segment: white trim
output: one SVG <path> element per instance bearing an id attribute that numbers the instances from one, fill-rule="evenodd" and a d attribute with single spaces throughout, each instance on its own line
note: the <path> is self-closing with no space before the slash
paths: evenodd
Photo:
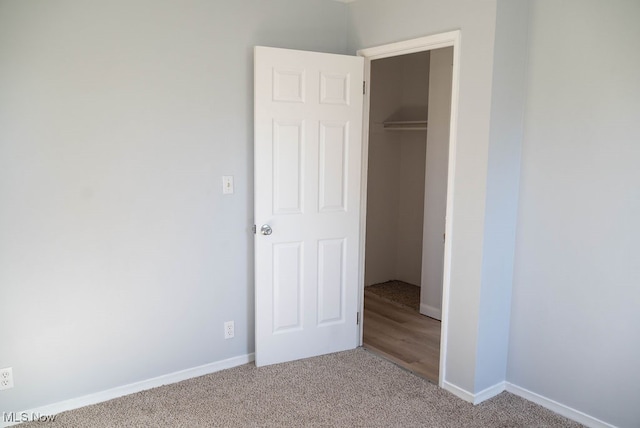
<path id="1" fill-rule="evenodd" d="M 440 320 L 441 320 L 442 316 L 442 312 L 441 309 L 422 303 L 420 303 L 419 312 L 422 314 L 435 319 Z"/>
<path id="2" fill-rule="evenodd" d="M 431 50 L 446 47 L 453 46 L 460 41 L 460 30 L 447 32 L 424 37 L 393 43 L 380 46 L 362 49 L 357 51 L 357 56 L 362 56 L 371 60 L 384 58 Z"/>
<path id="3" fill-rule="evenodd" d="M 453 234 L 454 187 L 455 169 L 457 142 L 460 63 L 461 30 L 448 32 L 390 44 L 359 50 L 356 55 L 364 57 L 365 69 L 364 75 L 367 86 L 364 98 L 363 121 L 363 130 L 362 134 L 363 142 L 361 211 L 360 260 L 360 285 L 361 313 L 364 313 L 364 276 L 366 225 L 366 202 L 368 159 L 370 86 L 370 69 L 372 60 L 447 47 L 453 47 L 453 61 L 451 111 L 448 166 L 447 193 L 443 274 L 443 292 L 441 316 L 441 331 L 439 373 L 439 386 L 445 388 L 449 302 L 451 271 L 451 245 Z M 363 323 L 360 323 L 360 346 L 362 343 Z"/>
<path id="4" fill-rule="evenodd" d="M 476 405 L 496 396 L 506 390 L 506 382 L 500 382 L 481 391 L 474 394 L 447 381 L 442 381 L 442 388 L 450 392 L 463 400 Z"/>
<path id="5" fill-rule="evenodd" d="M 441 387 L 451 393 L 467 402 L 477 405 L 499 394 L 504 391 L 511 393 L 548 409 L 560 415 L 591 428 L 616 428 L 615 426 L 575 409 L 551 399 L 508 382 L 500 382 L 475 394 L 469 392 L 447 381 L 442 381 Z"/>
<path id="6" fill-rule="evenodd" d="M 450 33 L 453 50 L 452 89 L 451 108 L 448 175 L 445 230 L 443 274 L 442 321 L 441 326 L 440 357 L 440 362 L 439 371 L 441 384 L 446 376 L 446 356 L 448 340 L 448 330 L 449 302 L 452 262 L 451 264 L 452 249 L 454 202 L 455 171 L 456 167 L 457 141 L 459 90 L 461 35 L 460 31 Z"/>
<path id="7" fill-rule="evenodd" d="M 255 355 L 251 353 L 183 370 L 163 375 L 149 379 L 125 385 L 67 400 L 39 407 L 21 412 L 17 412 L 18 414 L 39 415 L 54 415 L 65 411 L 77 409 L 86 406 L 106 401 L 153 388 L 209 374 L 248 363 L 254 361 Z"/>
<path id="8" fill-rule="evenodd" d="M 359 259 L 359 285 L 360 289 L 358 294 L 360 301 L 360 310 L 359 337 L 358 346 L 363 346 L 363 340 L 364 297 L 365 275 L 366 231 L 366 221 L 367 217 L 366 213 L 367 201 L 368 172 L 369 134 L 370 98 L 370 87 L 371 61 L 365 57 L 364 62 L 364 89 L 365 93 L 363 97 L 362 136 L 361 181 L 360 214 L 360 226 Z"/>
<path id="9" fill-rule="evenodd" d="M 588 427 L 595 428 L 615 428 L 615 426 L 575 409 L 551 399 L 506 381 L 506 391 L 542 406 L 552 411 L 582 424 Z"/>
<path id="10" fill-rule="evenodd" d="M 473 403 L 474 399 L 475 398 L 473 394 L 449 382 L 445 380 L 441 380 L 441 387 L 461 399 L 470 403 Z"/>
<path id="11" fill-rule="evenodd" d="M 142 391 L 213 373 L 245 364 L 254 361 L 255 355 L 251 353 L 175 372 L 149 379 L 91 394 L 19 412 L 16 414 L 41 415 L 55 415 L 59 413 L 106 401 Z M 476 405 L 493 397 L 506 390 L 506 391 L 542 406 L 554 412 L 591 428 L 616 428 L 615 426 L 580 411 L 509 382 L 501 382 L 475 394 L 469 392 L 445 380 L 441 380 L 441 387 L 467 402 Z M 3 423 L 0 419 L 0 426 L 10 426 L 22 422 L 10 423 Z"/>
<path id="12" fill-rule="evenodd" d="M 498 395 L 506 390 L 506 382 L 502 381 L 479 392 L 474 394 L 474 398 L 473 405 L 479 404 L 485 401 Z"/>

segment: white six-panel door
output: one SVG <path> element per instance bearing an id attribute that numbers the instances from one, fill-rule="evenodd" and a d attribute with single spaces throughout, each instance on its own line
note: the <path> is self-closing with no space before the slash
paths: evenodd
<path id="1" fill-rule="evenodd" d="M 261 47 L 255 47 L 255 156 L 254 163 L 255 185 L 255 267 L 256 365 L 260 366 L 355 348 L 358 344 L 359 330 L 356 321 L 358 306 L 358 278 L 361 158 L 363 59 L 358 57 Z"/>

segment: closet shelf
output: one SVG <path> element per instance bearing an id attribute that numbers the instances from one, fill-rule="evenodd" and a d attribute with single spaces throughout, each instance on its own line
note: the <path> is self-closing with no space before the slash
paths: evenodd
<path id="1" fill-rule="evenodd" d="M 417 121 L 387 121 L 383 122 L 383 129 L 391 131 L 427 131 L 427 120 L 419 120 Z"/>

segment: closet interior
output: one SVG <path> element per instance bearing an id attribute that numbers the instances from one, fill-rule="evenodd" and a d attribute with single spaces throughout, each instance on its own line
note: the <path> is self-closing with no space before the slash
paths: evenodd
<path id="1" fill-rule="evenodd" d="M 434 382 L 438 382 L 442 281 L 451 93 L 452 47 L 375 60 L 371 62 L 365 257 L 365 298 L 363 324 L 363 341 L 365 347 Z"/>

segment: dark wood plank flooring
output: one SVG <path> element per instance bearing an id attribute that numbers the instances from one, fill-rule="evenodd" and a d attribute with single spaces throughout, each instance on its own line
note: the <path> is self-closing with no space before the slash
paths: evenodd
<path id="1" fill-rule="evenodd" d="M 440 321 L 422 315 L 418 312 L 391 302 L 372 293 L 367 292 L 365 287 L 365 298 L 363 324 L 363 341 L 364 347 L 433 382 L 438 384 L 440 333 L 441 325 Z"/>

